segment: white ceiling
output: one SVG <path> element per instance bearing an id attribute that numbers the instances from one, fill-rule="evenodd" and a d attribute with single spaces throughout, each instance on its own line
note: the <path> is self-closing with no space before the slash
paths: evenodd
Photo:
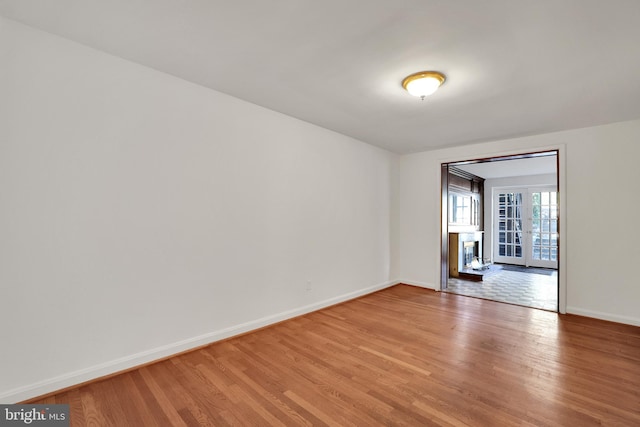
<path id="1" fill-rule="evenodd" d="M 0 0 L 1 15 L 196 83 L 400 153 L 413 152 L 640 118 L 640 0 L 547 0 L 525 1 L 503 0 L 165 0 Z M 406 75 L 423 70 L 437 70 L 446 74 L 448 79 L 438 92 L 423 102 L 402 90 L 401 81 Z"/>
<path id="2" fill-rule="evenodd" d="M 503 160 L 496 160 L 485 162 L 456 165 L 454 167 L 464 170 L 482 178 L 489 179 L 532 175 L 553 174 L 557 174 L 557 155 L 548 155 L 543 156 Z"/>

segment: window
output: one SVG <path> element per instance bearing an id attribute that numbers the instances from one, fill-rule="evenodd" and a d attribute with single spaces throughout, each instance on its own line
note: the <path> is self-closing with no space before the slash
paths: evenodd
<path id="1" fill-rule="evenodd" d="M 479 225 L 479 201 L 471 195 L 467 195 L 456 193 L 450 193 L 449 198 L 449 210 L 450 214 L 449 219 L 449 224 L 460 225 Z"/>

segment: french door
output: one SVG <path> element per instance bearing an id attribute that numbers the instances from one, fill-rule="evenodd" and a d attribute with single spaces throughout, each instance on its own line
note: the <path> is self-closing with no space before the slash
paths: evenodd
<path id="1" fill-rule="evenodd" d="M 539 187 L 541 188 L 503 189 L 494 189 L 494 213 L 493 260 L 496 262 L 538 267 L 557 268 L 558 264 L 558 199 L 555 187 Z"/>

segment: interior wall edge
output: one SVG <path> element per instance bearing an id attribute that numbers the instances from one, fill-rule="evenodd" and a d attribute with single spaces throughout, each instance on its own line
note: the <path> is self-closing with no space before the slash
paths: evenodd
<path id="1" fill-rule="evenodd" d="M 618 323 L 626 324 L 634 326 L 640 326 L 640 317 L 634 317 L 618 315 L 617 314 L 598 311 L 583 309 L 579 307 L 573 306 L 567 306 L 566 309 L 567 314 L 571 314 L 603 320 Z"/>
<path id="2" fill-rule="evenodd" d="M 399 280 L 398 283 L 419 287 L 432 290 L 438 291 L 441 289 L 437 285 L 430 283 L 413 280 Z"/>
<path id="3" fill-rule="evenodd" d="M 247 333 L 290 319 L 358 298 L 401 283 L 395 279 L 317 302 L 294 309 L 271 315 L 237 325 L 148 350 L 55 377 L 7 391 L 0 395 L 0 403 L 16 403 L 55 392 L 121 372 L 133 369 L 137 367 L 165 359 L 172 356 L 242 334 Z"/>

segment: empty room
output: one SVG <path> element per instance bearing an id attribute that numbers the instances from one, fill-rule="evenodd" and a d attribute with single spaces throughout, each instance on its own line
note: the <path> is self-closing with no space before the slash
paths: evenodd
<path id="1" fill-rule="evenodd" d="M 640 25 L 640 2 L 628 0 L 458 1 L 168 1 L 0 0 L 0 425 L 143 426 L 305 425 L 358 426 L 640 425 L 640 295 L 633 224 L 640 209 Z M 615 206 L 630 210 L 612 217 Z"/>

